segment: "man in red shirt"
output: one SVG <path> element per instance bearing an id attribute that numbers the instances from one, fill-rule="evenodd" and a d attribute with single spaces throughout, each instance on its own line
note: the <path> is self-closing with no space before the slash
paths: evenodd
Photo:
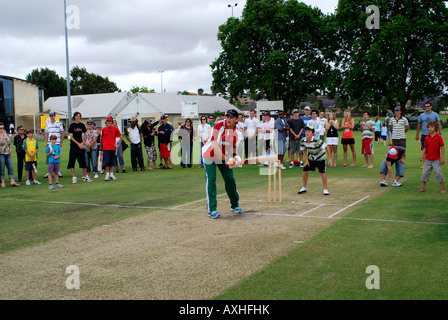
<path id="1" fill-rule="evenodd" d="M 236 127 L 238 116 L 238 112 L 232 109 L 226 112 L 226 119 L 216 123 L 210 136 L 205 144 L 202 148 L 202 154 L 204 161 L 206 179 L 207 209 L 209 217 L 214 219 L 220 217 L 217 208 L 216 167 L 218 167 L 225 182 L 225 189 L 231 203 L 231 210 L 236 213 L 240 214 L 244 212 L 239 206 L 239 194 L 237 188 L 236 183 L 232 169 L 233 165 L 226 166 L 227 161 L 232 162 L 237 159 L 236 164 L 242 160 L 237 156 L 237 147 L 242 138 L 241 134 Z"/>
<path id="2" fill-rule="evenodd" d="M 438 133 L 436 131 L 438 127 L 438 123 L 435 121 L 430 121 L 427 126 L 429 131 L 429 135 L 425 139 L 423 152 L 420 161 L 424 161 L 423 171 L 421 178 L 422 184 L 422 188 L 417 192 L 424 192 L 426 183 L 428 180 L 433 169 L 435 173 L 435 180 L 441 184 L 441 192 L 442 194 L 446 193 L 445 186 L 445 180 L 442 173 L 442 167 L 441 167 L 444 163 L 444 154 L 445 156 L 444 142 L 442 136 Z"/>
<path id="3" fill-rule="evenodd" d="M 105 181 L 116 180 L 118 179 L 114 175 L 114 168 L 113 159 L 115 155 L 117 149 L 120 145 L 122 141 L 121 131 L 117 127 L 113 126 L 113 119 L 110 115 L 106 119 L 106 126 L 102 130 L 101 139 L 101 143 L 103 151 L 103 165 L 105 168 L 106 174 Z"/>

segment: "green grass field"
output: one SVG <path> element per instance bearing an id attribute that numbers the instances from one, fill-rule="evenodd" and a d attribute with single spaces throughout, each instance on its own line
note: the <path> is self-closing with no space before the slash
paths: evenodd
<path id="1" fill-rule="evenodd" d="M 440 185 L 435 183 L 432 176 L 425 193 L 418 193 L 421 172 L 419 159 L 421 152 L 417 143 L 414 139 L 415 131 L 409 131 L 405 175 L 402 188 L 389 188 L 380 195 L 369 199 L 350 213 L 286 254 L 214 298 L 243 300 L 262 299 L 388 299 L 447 299 L 448 254 L 446 248 L 448 237 L 447 195 L 440 195 Z M 38 179 L 43 183 L 38 186 L 25 186 L 24 181 L 20 188 L 8 187 L 0 190 L 1 203 L 0 222 L 0 255 L 9 254 L 73 234 L 118 222 L 150 212 L 163 212 L 163 208 L 171 207 L 199 200 L 205 197 L 205 181 L 203 170 L 196 166 L 191 169 L 180 169 L 177 164 L 173 170 L 155 170 L 140 172 L 119 173 L 117 182 L 104 182 L 104 175 L 91 183 L 71 184 L 70 174 L 66 167 L 68 156 L 68 143 L 63 149 L 62 168 L 64 189 L 48 191 L 48 185 L 42 177 L 46 170 L 42 148 L 40 154 Z M 354 168 L 342 168 L 342 145 L 338 149 L 338 167 L 329 169 L 328 174 L 330 179 L 343 179 L 349 177 L 374 189 L 379 189 L 379 165 L 388 147 L 375 145 L 374 169 L 360 168 L 363 163 L 359 132 L 355 132 L 358 166 Z M 239 191 L 249 191 L 256 185 L 266 183 L 265 177 L 258 175 L 258 166 L 247 166 L 235 172 Z M 284 188 L 299 189 L 301 176 L 300 169 L 289 169 L 282 172 L 285 183 Z M 380 289 L 366 289 L 366 268 L 372 265 L 377 266 L 380 273 Z M 129 150 L 124 154 L 128 172 L 130 168 Z M 79 181 L 81 176 L 81 169 L 76 169 Z M 209 221 L 204 208 L 204 221 Z M 320 180 L 316 174 L 309 179 Z M 347 185 L 347 193 L 354 191 Z M 443 174 L 447 176 L 446 165 Z M 349 151 L 349 164 L 352 157 Z M 13 162 L 16 169 L 15 156 Z"/>

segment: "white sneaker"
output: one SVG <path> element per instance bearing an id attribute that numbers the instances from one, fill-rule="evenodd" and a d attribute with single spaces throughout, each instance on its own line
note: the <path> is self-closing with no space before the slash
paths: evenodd
<path id="1" fill-rule="evenodd" d="M 282 170 L 286 170 L 286 166 L 285 168 L 283 164 L 282 163 L 281 168 Z"/>
<path id="2" fill-rule="evenodd" d="M 304 165 L 303 161 L 300 161 L 300 162 L 299 166 L 302 167 L 304 167 Z"/>
<path id="3" fill-rule="evenodd" d="M 106 175 L 105 177 L 105 181 L 110 181 L 111 180 L 109 175 Z"/>
<path id="4" fill-rule="evenodd" d="M 61 177 L 63 177 L 63 175 L 59 172 L 58 171 L 58 176 Z"/>
<path id="5" fill-rule="evenodd" d="M 26 183 L 27 186 L 30 186 L 31 184 L 30 180 L 27 180 Z"/>
<path id="6" fill-rule="evenodd" d="M 86 182 L 91 182 L 94 180 L 91 180 L 90 176 L 85 176 L 87 177 L 83 177 L 83 181 Z"/>
<path id="7" fill-rule="evenodd" d="M 53 190 L 54 188 L 53 184 L 50 184 L 49 187 L 50 190 Z"/>
<path id="8" fill-rule="evenodd" d="M 387 181 L 385 180 L 381 180 L 380 185 L 382 187 L 387 187 L 388 185 Z"/>
<path id="9" fill-rule="evenodd" d="M 329 191 L 326 189 L 324 189 L 323 192 L 324 195 L 330 195 Z"/>
<path id="10" fill-rule="evenodd" d="M 35 180 L 34 179 L 33 184 L 38 185 L 40 185 L 42 183 L 37 180 Z"/>
<path id="11" fill-rule="evenodd" d="M 77 184 L 77 177 L 73 177 L 72 179 L 72 183 L 75 184 Z"/>
<path id="12" fill-rule="evenodd" d="M 117 178 L 112 174 L 111 176 L 110 174 L 110 179 L 113 180 L 117 180 Z"/>
<path id="13" fill-rule="evenodd" d="M 299 194 L 301 194 L 307 192 L 307 188 L 303 187 L 302 187 L 298 193 Z"/>
<path id="14" fill-rule="evenodd" d="M 293 168 L 294 166 L 293 162 L 292 161 L 289 167 L 289 168 Z"/>
<path id="15" fill-rule="evenodd" d="M 96 179 L 99 177 L 97 172 L 94 176 L 95 180 Z"/>
<path id="16" fill-rule="evenodd" d="M 403 185 L 398 181 L 394 180 L 392 183 L 393 188 L 394 187 L 399 187 Z"/>

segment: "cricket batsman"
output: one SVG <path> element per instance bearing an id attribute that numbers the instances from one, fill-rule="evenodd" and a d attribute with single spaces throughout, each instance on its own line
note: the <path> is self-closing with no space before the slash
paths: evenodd
<path id="1" fill-rule="evenodd" d="M 242 138 L 241 132 L 236 127 L 238 116 L 238 111 L 231 109 L 226 112 L 226 119 L 216 123 L 209 138 L 202 148 L 202 155 L 204 160 L 206 183 L 207 210 L 210 218 L 215 219 L 220 215 L 217 208 L 216 168 L 218 168 L 225 183 L 225 189 L 231 203 L 231 210 L 238 214 L 244 213 L 239 206 L 239 196 L 234 175 L 232 169 L 240 166 L 242 162 L 241 158 L 237 154 L 237 147 Z"/>

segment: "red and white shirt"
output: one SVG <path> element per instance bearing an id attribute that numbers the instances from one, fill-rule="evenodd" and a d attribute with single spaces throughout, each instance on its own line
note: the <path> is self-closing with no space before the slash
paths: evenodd
<path id="1" fill-rule="evenodd" d="M 223 154 L 225 154 L 225 160 L 233 156 L 234 146 L 238 146 L 238 145 L 242 138 L 241 132 L 235 128 L 236 129 L 229 129 L 225 120 L 221 121 L 217 122 L 213 128 L 212 133 L 202 148 L 202 155 L 204 159 L 223 160 L 221 159 L 216 159 L 212 144 L 215 140 L 220 146 Z"/>

